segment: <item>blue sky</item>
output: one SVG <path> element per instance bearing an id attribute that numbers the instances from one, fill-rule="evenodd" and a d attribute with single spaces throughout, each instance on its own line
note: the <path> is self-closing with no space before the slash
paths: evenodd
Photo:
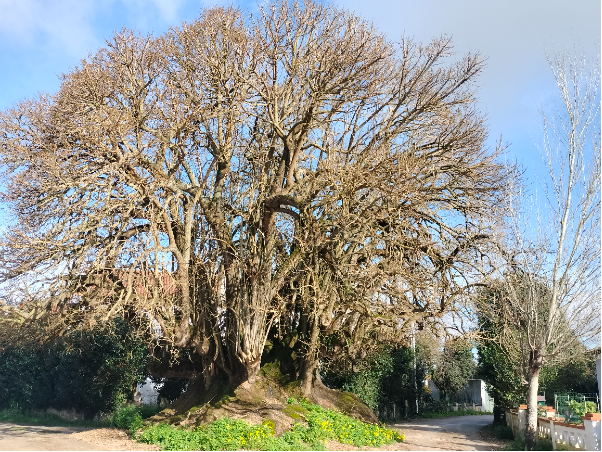
<path id="1" fill-rule="evenodd" d="M 539 108 L 550 103 L 555 94 L 553 80 L 544 56 L 546 50 L 581 48 L 590 59 L 599 57 L 601 10 L 600 0 L 419 0 L 344 0 L 336 3 L 370 20 L 392 39 L 397 40 L 403 33 L 423 42 L 444 33 L 453 36 L 457 52 L 480 51 L 487 59 L 487 66 L 479 82 L 480 109 L 487 115 L 490 132 L 490 146 L 503 134 L 504 141 L 510 143 L 509 156 L 525 165 L 530 179 L 534 180 L 533 171 L 541 171 L 540 158 L 535 143 L 541 138 Z M 54 92 L 59 85 L 58 75 L 67 71 L 109 39 L 113 31 L 125 27 L 145 33 L 161 34 L 169 27 L 194 18 L 202 7 L 224 2 L 204 2 L 197 0 L 0 0 L 0 109 L 8 108 L 20 99 L 33 96 L 38 92 Z M 253 10 L 257 2 L 237 0 L 234 4 Z"/>

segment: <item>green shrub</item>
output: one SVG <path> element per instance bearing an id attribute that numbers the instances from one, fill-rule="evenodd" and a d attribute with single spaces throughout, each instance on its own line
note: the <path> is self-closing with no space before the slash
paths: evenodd
<path id="1" fill-rule="evenodd" d="M 586 412 L 593 413 L 598 412 L 597 406 L 595 402 L 588 401 L 584 403 L 584 402 L 577 400 L 570 400 L 568 406 L 571 413 L 575 416 L 579 417 L 584 416 Z"/>
<path id="2" fill-rule="evenodd" d="M 499 439 L 508 440 L 512 440 L 514 437 L 511 427 L 507 425 L 495 425 L 493 429 L 493 432 L 495 436 Z"/>
<path id="3" fill-rule="evenodd" d="M 162 407 L 158 405 L 142 405 L 138 407 L 140 415 L 141 415 L 142 419 L 146 419 L 158 413 L 162 410 Z"/>
<path id="4" fill-rule="evenodd" d="M 122 405 L 115 409 L 111 417 L 111 425 L 117 428 L 129 431 L 132 435 L 142 427 L 143 418 L 138 407 L 133 405 Z"/>
<path id="5" fill-rule="evenodd" d="M 146 427 L 136 438 L 142 442 L 159 445 L 162 450 L 237 450 L 241 449 L 260 450 L 326 450 L 323 441 L 330 439 L 357 446 L 378 446 L 404 440 L 404 436 L 396 432 L 378 425 L 367 424 L 353 419 L 340 413 L 301 401 L 298 407 L 306 412 L 307 423 L 295 423 L 291 430 L 285 432 L 279 437 L 274 436 L 274 425 L 269 420 L 260 425 L 249 425 L 241 420 L 221 419 L 201 428 L 186 430 L 163 424 Z"/>
<path id="6" fill-rule="evenodd" d="M 389 444 L 396 441 L 400 442 L 404 440 L 404 436 L 392 430 L 376 425 L 361 422 L 335 411 L 325 409 L 317 405 L 302 403 L 300 404 L 310 412 L 307 418 L 308 424 L 306 438 L 306 442 L 311 442 L 314 438 L 318 440 L 331 439 L 336 440 L 344 444 L 352 444 L 359 447 L 364 446 L 378 446 L 384 444 Z"/>
<path id="7" fill-rule="evenodd" d="M 145 378 L 149 354 L 145 343 L 137 337 L 123 319 L 115 319 L 103 329 L 83 332 L 77 332 L 43 345 L 39 345 L 7 347 L 0 352 L 0 408 L 8 408 L 11 403 L 16 403 L 26 411 L 40 411 L 51 407 L 63 409 L 73 409 L 83 413 L 86 419 L 91 419 L 100 411 L 111 412 L 116 404 L 124 402 L 131 394 L 133 385 Z"/>

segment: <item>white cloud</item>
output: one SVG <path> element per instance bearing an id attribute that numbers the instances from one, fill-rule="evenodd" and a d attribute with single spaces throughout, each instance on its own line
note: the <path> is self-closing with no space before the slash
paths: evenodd
<path id="1" fill-rule="evenodd" d="M 468 51 L 480 51 L 487 59 L 485 71 L 478 80 L 481 108 L 488 113 L 491 125 L 492 138 L 496 139 L 502 131 L 507 139 L 514 140 L 538 132 L 538 107 L 556 93 L 553 78 L 545 59 L 544 51 L 565 50 L 581 47 L 590 58 L 599 57 L 600 39 L 600 2 L 588 0 L 514 0 L 494 1 L 472 0 L 394 0 L 333 0 L 338 4 L 356 12 L 373 23 L 391 39 L 396 40 L 404 33 L 420 42 L 425 42 L 444 33 L 451 36 L 458 52 L 462 54 Z"/>
<path id="2" fill-rule="evenodd" d="M 97 44 L 91 25 L 95 5 L 94 1 L 70 0 L 54 0 L 50 2 L 42 0 L 0 0 L 0 35 L 5 42 L 20 45 L 39 45 L 48 46 L 70 54 L 79 54 Z"/>
<path id="3" fill-rule="evenodd" d="M 103 35 L 99 35 L 99 26 L 103 25 L 102 17 L 106 14 L 116 13 L 122 23 L 114 25 L 118 27 L 125 26 L 130 28 L 145 29 L 168 24 L 175 24 L 179 22 L 178 14 L 186 0 L 16 0 L 0 0 L 0 38 L 12 47 L 25 46 L 33 46 L 69 55 L 81 57 L 104 43 L 106 30 L 102 30 Z"/>

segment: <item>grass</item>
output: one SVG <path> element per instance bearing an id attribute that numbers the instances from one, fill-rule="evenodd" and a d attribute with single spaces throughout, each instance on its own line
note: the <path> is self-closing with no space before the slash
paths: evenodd
<path id="1" fill-rule="evenodd" d="M 288 404 L 296 408 L 295 412 L 301 413 L 305 421 L 295 423 L 291 429 L 279 436 L 275 436 L 273 423 L 266 421 L 259 425 L 250 425 L 241 420 L 223 418 L 205 426 L 189 430 L 164 424 L 143 427 L 133 434 L 134 438 L 141 442 L 158 445 L 163 450 L 238 450 L 242 449 L 255 450 L 325 450 L 324 440 L 333 440 L 356 446 L 376 446 L 404 441 L 404 436 L 383 426 L 365 423 L 351 418 L 341 413 L 304 402 L 296 403 L 296 400 L 290 400 Z"/>
<path id="2" fill-rule="evenodd" d="M 517 438 L 506 445 L 502 450 L 507 451 L 520 451 L 525 450 L 525 443 L 524 438 Z M 536 440 L 535 446 L 534 450 L 539 451 L 552 451 L 553 449 L 551 440 L 545 439 L 540 439 L 542 438 Z M 559 445 L 556 450 L 566 450 Z"/>
<path id="3" fill-rule="evenodd" d="M 38 425 L 60 427 L 83 427 L 96 428 L 112 426 L 127 429 L 139 419 L 140 421 L 138 425 L 142 425 L 142 420 L 154 415 L 161 409 L 156 406 L 139 406 L 125 405 L 114 411 L 110 418 L 98 420 L 67 420 L 62 418 L 57 415 L 48 413 L 43 411 L 28 411 L 24 410 L 14 403 L 10 408 L 0 410 L 0 422 L 6 422 L 29 425 Z"/>
<path id="4" fill-rule="evenodd" d="M 463 410 L 443 412 L 429 412 L 419 413 L 418 417 L 423 418 L 433 418 L 452 417 L 456 416 L 477 415 L 490 415 L 494 413 L 483 411 L 478 411 L 469 409 L 467 410 Z"/>
<path id="5" fill-rule="evenodd" d="M 56 426 L 67 427 L 105 427 L 109 425 L 109 420 L 67 420 L 56 415 L 40 411 L 28 411 L 22 410 L 18 405 L 14 405 L 9 408 L 0 410 L 0 421 L 20 424 L 31 425 Z"/>

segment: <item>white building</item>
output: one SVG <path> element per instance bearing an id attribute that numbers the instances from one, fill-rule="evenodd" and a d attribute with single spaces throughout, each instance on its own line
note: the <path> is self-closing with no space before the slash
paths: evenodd
<path id="1" fill-rule="evenodd" d="M 456 403 L 471 405 L 480 406 L 482 411 L 493 412 L 494 403 L 493 398 L 488 394 L 484 380 L 476 379 L 470 379 L 464 389 L 452 397 L 447 398 L 449 403 Z M 425 380 L 424 383 L 426 387 L 430 390 L 432 397 L 436 400 L 440 400 L 440 391 L 434 383 L 430 380 Z"/>

